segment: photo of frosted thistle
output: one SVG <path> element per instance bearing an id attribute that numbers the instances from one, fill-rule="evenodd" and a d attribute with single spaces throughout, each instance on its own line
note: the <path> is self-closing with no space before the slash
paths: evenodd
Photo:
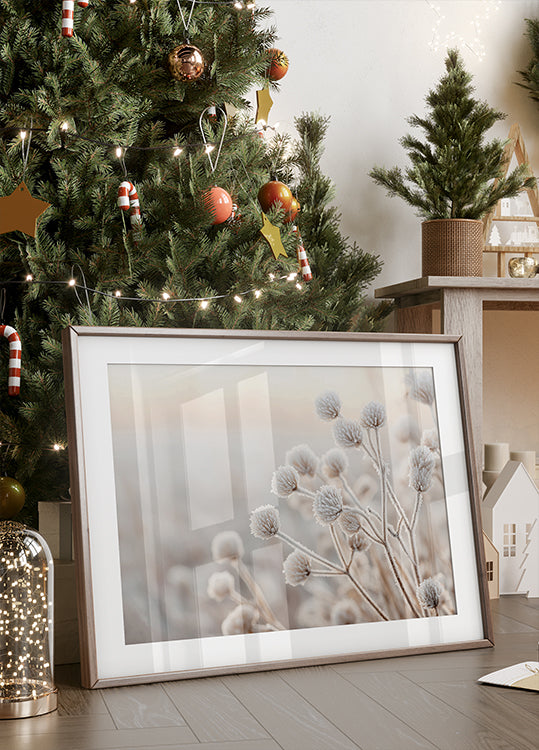
<path id="1" fill-rule="evenodd" d="M 226 365 L 110 365 L 109 377 L 123 604 L 125 643 L 139 643 L 433 617 L 455 614 L 456 608 L 434 382 L 431 368 Z"/>

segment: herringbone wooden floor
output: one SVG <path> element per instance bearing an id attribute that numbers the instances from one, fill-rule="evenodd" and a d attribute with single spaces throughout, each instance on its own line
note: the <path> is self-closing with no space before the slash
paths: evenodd
<path id="1" fill-rule="evenodd" d="M 90 691 L 79 688 L 78 665 L 58 668 L 56 678 L 59 689 L 59 711 L 38 718 L 0 722 L 0 749 L 8 750 L 172 750 L 354 750 L 537 750 L 539 743 L 539 697 L 535 693 L 477 684 L 476 679 L 487 672 L 526 660 L 537 660 L 539 633 L 539 599 L 511 596 L 492 603 L 497 646 L 490 649 L 379 660 L 309 668 Z"/>

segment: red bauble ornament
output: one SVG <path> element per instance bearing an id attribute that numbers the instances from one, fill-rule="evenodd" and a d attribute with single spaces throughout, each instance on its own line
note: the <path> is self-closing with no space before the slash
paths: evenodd
<path id="1" fill-rule="evenodd" d="M 232 198 L 228 192 L 220 187 L 214 186 L 204 194 L 203 199 L 205 208 L 213 217 L 212 225 L 220 224 L 224 222 L 231 216 L 233 208 Z"/>
<path id="2" fill-rule="evenodd" d="M 288 57 L 281 50 L 274 48 L 268 49 L 268 55 L 270 59 L 270 63 L 267 70 L 268 77 L 273 81 L 279 80 L 285 76 L 288 70 L 289 64 Z"/>
<path id="3" fill-rule="evenodd" d="M 0 477 L 0 519 L 12 519 L 22 508 L 25 501 L 25 491 L 18 481 L 12 478 L 6 477 Z"/>
<path id="4" fill-rule="evenodd" d="M 284 220 L 285 223 L 289 223 L 293 221 L 300 209 L 300 205 L 297 199 L 293 197 L 291 206 L 289 210 L 286 214 Z"/>
<path id="5" fill-rule="evenodd" d="M 283 183 L 276 180 L 273 180 L 263 185 L 258 192 L 258 199 L 263 211 L 268 212 L 271 208 L 278 207 L 282 208 L 286 212 L 290 211 L 292 204 L 293 196 L 289 188 Z"/>

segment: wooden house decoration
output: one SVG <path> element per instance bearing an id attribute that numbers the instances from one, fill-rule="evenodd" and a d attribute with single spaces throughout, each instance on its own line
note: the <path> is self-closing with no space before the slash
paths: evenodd
<path id="1" fill-rule="evenodd" d="M 539 597 L 539 491 L 534 481 L 521 463 L 516 461 L 509 461 L 502 470 L 498 478 L 485 497 L 482 504 L 483 528 L 485 533 L 499 552 L 499 594 L 521 593 L 533 597 Z"/>
<path id="2" fill-rule="evenodd" d="M 539 190 L 535 188 L 524 191 L 523 195 L 513 199 L 503 199 L 499 201 L 491 212 L 483 218 L 484 229 L 485 253 L 497 253 L 497 277 L 507 276 L 507 256 L 517 256 L 534 257 L 539 261 Z M 519 124 L 515 123 L 511 128 L 509 134 L 509 139 L 504 151 L 505 166 L 503 176 L 509 171 L 511 161 L 514 157 L 519 165 L 529 161 Z M 492 231 L 495 226 L 502 235 L 502 244 L 491 243 Z M 529 206 L 523 213 L 519 208 L 519 204 L 527 200 Z M 511 225 L 505 224 L 512 221 Z M 509 227 L 515 227 L 512 231 Z"/>
<path id="3" fill-rule="evenodd" d="M 499 553 L 489 536 L 483 531 L 483 538 L 485 553 L 486 577 L 489 596 L 490 599 L 495 599 L 499 598 Z"/>

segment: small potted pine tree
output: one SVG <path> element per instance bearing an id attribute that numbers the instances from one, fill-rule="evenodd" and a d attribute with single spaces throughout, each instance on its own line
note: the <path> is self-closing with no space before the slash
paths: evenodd
<path id="1" fill-rule="evenodd" d="M 515 197 L 521 190 L 534 188 L 535 182 L 527 164 L 521 164 L 504 177 L 504 143 L 498 139 L 485 143 L 485 134 L 495 122 L 506 116 L 473 97 L 472 77 L 465 69 L 458 50 L 448 50 L 445 62 L 446 72 L 437 85 L 427 96 L 428 111 L 425 117 L 413 116 L 407 119 L 409 124 L 424 131 L 424 140 L 406 134 L 400 141 L 412 163 L 407 169 L 374 167 L 369 174 L 376 182 L 386 188 L 389 194 L 399 196 L 416 209 L 424 221 L 422 225 L 422 275 L 461 276 L 482 276 L 483 230 L 482 219 L 502 197 Z"/>

